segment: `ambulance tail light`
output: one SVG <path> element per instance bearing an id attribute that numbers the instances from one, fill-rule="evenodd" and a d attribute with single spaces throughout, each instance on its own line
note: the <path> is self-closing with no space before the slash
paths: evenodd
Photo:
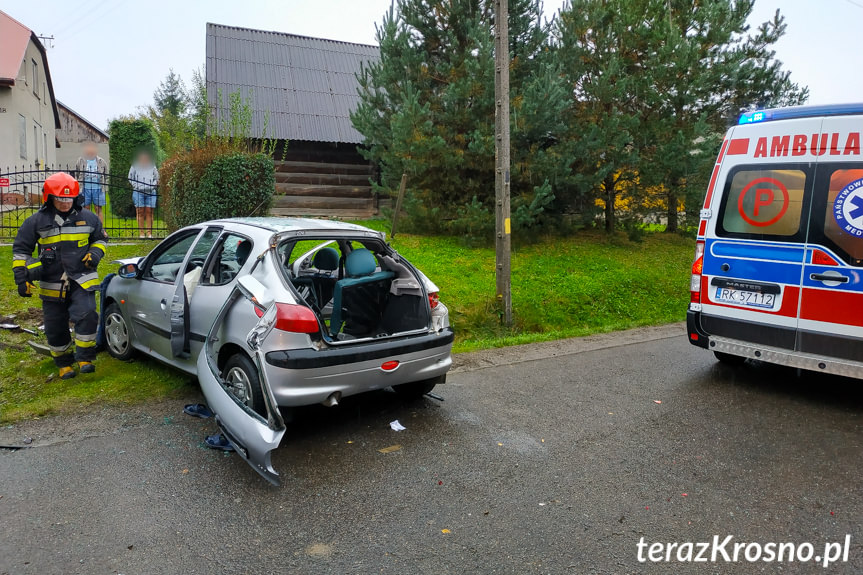
<path id="1" fill-rule="evenodd" d="M 690 292 L 690 299 L 691 303 L 700 303 L 701 284 L 701 280 L 703 268 L 705 245 L 705 241 L 697 241 L 692 269 Z"/>

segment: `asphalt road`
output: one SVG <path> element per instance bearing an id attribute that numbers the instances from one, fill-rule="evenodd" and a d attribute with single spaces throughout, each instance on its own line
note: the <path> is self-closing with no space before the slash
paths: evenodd
<path id="1" fill-rule="evenodd" d="M 126 574 L 189 573 L 513 573 L 863 573 L 861 470 L 863 466 L 863 394 L 859 382 L 756 364 L 734 369 L 718 364 L 708 352 L 690 347 L 677 326 L 471 356 L 438 391 L 445 402 L 426 399 L 406 404 L 387 391 L 351 399 L 334 409 L 315 407 L 299 411 L 273 461 L 284 479 L 281 488 L 270 487 L 237 457 L 207 450 L 200 441 L 214 424 L 181 415 L 182 401 L 123 411 L 109 410 L 75 419 L 49 419 L 2 429 L 2 444 L 30 435 L 33 448 L 0 452 L 0 573 Z M 812 543 L 818 555 L 827 541 L 843 542 L 850 533 L 849 561 L 827 567 L 804 563 L 733 563 L 639 563 L 637 542 L 701 542 L 733 535 L 735 541 Z M 392 432 L 388 422 L 398 419 L 408 430 Z M 377 451 L 395 444 L 402 447 L 387 454 Z"/>

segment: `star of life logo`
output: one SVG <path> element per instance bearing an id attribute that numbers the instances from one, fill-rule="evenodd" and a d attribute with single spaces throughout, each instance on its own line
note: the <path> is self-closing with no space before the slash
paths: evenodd
<path id="1" fill-rule="evenodd" d="M 845 232 L 856 237 L 863 237 L 863 178 L 851 182 L 844 187 L 839 193 L 834 201 L 833 210 L 834 218 L 841 229 Z"/>

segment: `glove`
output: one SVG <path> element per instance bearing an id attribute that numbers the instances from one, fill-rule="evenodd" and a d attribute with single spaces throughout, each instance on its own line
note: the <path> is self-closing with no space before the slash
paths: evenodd
<path id="1" fill-rule="evenodd" d="M 29 282 L 18 283 L 18 295 L 21 297 L 32 297 L 32 292 L 35 288 L 35 285 Z"/>
<path id="2" fill-rule="evenodd" d="M 88 252 L 82 259 L 82 261 L 87 269 L 94 270 L 97 268 L 102 256 L 96 255 L 92 252 Z"/>

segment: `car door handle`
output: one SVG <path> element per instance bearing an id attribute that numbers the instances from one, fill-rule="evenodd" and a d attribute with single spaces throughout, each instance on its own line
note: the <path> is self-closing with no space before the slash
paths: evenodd
<path id="1" fill-rule="evenodd" d="M 167 301 L 164 297 L 162 300 L 161 298 L 160 305 L 161 309 L 164 310 L 167 308 Z"/>
<path id="2" fill-rule="evenodd" d="M 809 276 L 811 280 L 824 282 L 828 281 L 832 282 L 845 283 L 849 282 L 850 278 L 846 276 L 838 274 L 829 274 L 813 273 Z"/>

